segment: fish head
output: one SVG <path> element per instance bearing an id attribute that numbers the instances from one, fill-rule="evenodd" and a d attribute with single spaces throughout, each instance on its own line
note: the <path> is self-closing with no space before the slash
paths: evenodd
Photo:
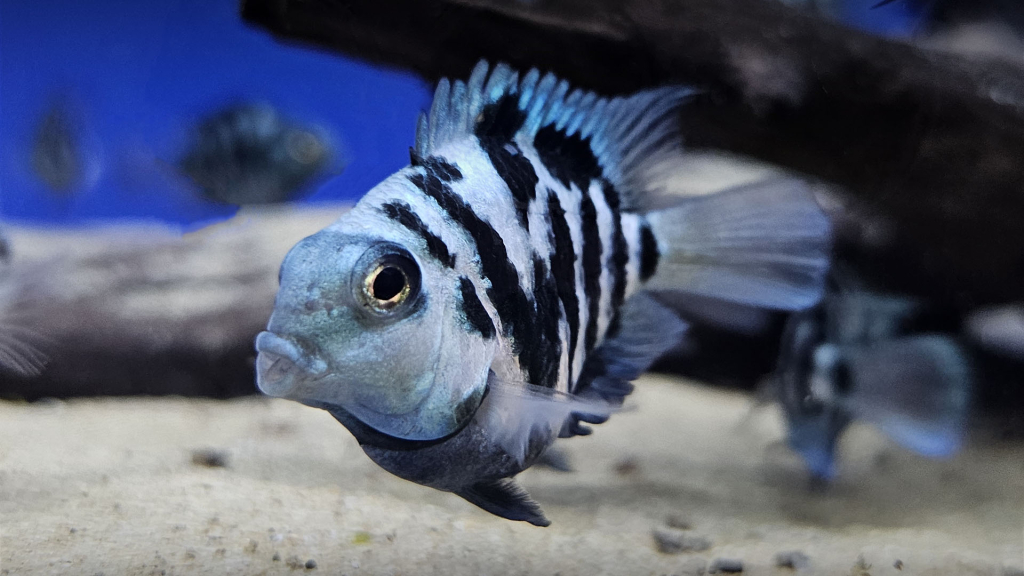
<path id="1" fill-rule="evenodd" d="M 362 202 L 331 226 L 299 242 L 286 257 L 281 267 L 280 286 L 267 330 L 257 336 L 257 385 L 267 395 L 291 399 L 330 411 L 363 442 L 368 435 L 407 441 L 435 441 L 455 434 L 471 420 L 484 397 L 495 342 L 477 338 L 458 326 L 459 276 L 425 252 L 416 236 L 387 216 L 372 202 Z"/>

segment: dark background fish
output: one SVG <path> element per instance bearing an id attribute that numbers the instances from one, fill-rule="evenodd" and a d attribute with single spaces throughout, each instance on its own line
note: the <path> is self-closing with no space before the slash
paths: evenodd
<path id="1" fill-rule="evenodd" d="M 228 106 L 203 118 L 192 128 L 187 147 L 177 164 L 179 170 L 193 181 L 204 197 L 217 202 L 236 205 L 277 203 L 292 200 L 328 176 L 340 173 L 344 166 L 337 146 L 323 126 L 303 125 L 284 117 L 280 111 L 267 103 L 246 103 Z"/>

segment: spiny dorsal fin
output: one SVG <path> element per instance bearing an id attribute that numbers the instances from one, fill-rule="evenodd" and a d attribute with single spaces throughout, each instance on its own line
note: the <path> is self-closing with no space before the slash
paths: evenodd
<path id="1" fill-rule="evenodd" d="M 628 97 L 602 98 L 591 92 L 570 89 L 569 83 L 549 73 L 542 76 L 538 70 L 532 68 L 520 81 L 519 74 L 503 63 L 490 67 L 486 61 L 479 61 L 467 82 L 442 79 L 437 87 L 430 112 L 420 116 L 414 148 L 419 157 L 427 157 L 446 144 L 472 135 L 480 122 L 485 122 L 484 109 L 491 104 L 513 104 L 522 116 L 515 133 L 531 141 L 543 127 L 553 126 L 567 136 L 576 136 L 587 141 L 603 169 L 605 177 L 624 195 L 624 210 L 645 211 L 652 199 L 645 197 L 653 178 L 651 169 L 679 151 L 681 140 L 674 114 L 682 103 L 694 93 L 692 89 L 676 85 L 642 91 Z"/>
<path id="2" fill-rule="evenodd" d="M 539 506 L 529 495 L 510 478 L 479 482 L 454 493 L 475 505 L 495 515 L 511 520 L 524 521 L 539 527 L 548 527 L 550 523 Z"/>

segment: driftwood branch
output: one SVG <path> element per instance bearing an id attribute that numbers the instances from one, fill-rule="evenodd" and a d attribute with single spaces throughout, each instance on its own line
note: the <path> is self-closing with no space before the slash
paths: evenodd
<path id="1" fill-rule="evenodd" d="M 479 58 L 504 61 L 522 69 L 535 67 L 556 72 L 582 86 L 613 95 L 668 82 L 692 83 L 706 90 L 696 103 L 686 109 L 681 121 L 690 146 L 723 149 L 769 161 L 843 186 L 869 209 L 894 221 L 896 237 L 887 256 L 899 265 L 890 272 L 904 288 L 969 305 L 987 301 L 1020 300 L 1024 291 L 1024 72 L 1009 63 L 968 59 L 865 35 L 794 11 L 777 1 L 757 0 L 243 0 L 242 17 L 286 39 L 309 42 L 374 62 L 412 70 L 433 81 L 442 76 L 464 77 Z"/>

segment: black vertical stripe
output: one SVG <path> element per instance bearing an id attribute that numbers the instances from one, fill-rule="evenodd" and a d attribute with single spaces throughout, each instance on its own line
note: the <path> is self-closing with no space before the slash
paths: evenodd
<path id="1" fill-rule="evenodd" d="M 524 156 L 513 140 L 525 121 L 526 113 L 518 107 L 518 95 L 509 93 L 483 109 L 479 120 L 474 127 L 474 133 L 498 174 L 510 190 L 520 222 L 524 229 L 529 230 L 528 211 L 530 201 L 536 197 L 536 189 L 538 178 L 531 162 Z"/>
<path id="2" fill-rule="evenodd" d="M 493 139 L 481 139 L 480 143 L 499 176 L 510 190 L 520 223 L 524 229 L 529 230 L 528 214 L 530 201 L 536 197 L 536 190 L 539 179 L 532 164 L 521 152 L 517 145 L 512 142 L 503 142 Z"/>
<path id="3" fill-rule="evenodd" d="M 476 291 L 475 287 L 470 279 L 464 276 L 460 276 L 461 308 L 469 329 L 478 333 L 486 339 L 494 338 L 496 332 L 492 321 L 478 297 Z"/>
<path id="4" fill-rule="evenodd" d="M 561 182 L 566 189 L 570 189 L 570 183 L 575 183 L 580 190 L 585 192 L 590 182 L 602 176 L 600 164 L 592 150 L 590 138 L 582 139 L 578 133 L 570 136 L 552 124 L 540 129 L 534 139 L 534 146 L 541 162 L 548 170 L 550 174 Z"/>
<path id="5" fill-rule="evenodd" d="M 535 253 L 533 257 L 534 276 L 535 330 L 535 342 L 526 348 L 536 348 L 526 360 L 530 381 L 538 385 L 553 388 L 557 386 L 559 364 L 562 350 L 559 329 L 561 314 L 557 282 L 550 272 L 544 259 Z"/>
<path id="6" fill-rule="evenodd" d="M 422 166 L 428 171 L 434 174 L 444 182 L 452 182 L 462 180 L 463 176 L 457 165 L 449 162 L 445 158 L 438 156 L 431 156 L 421 161 Z"/>
<path id="7" fill-rule="evenodd" d="M 507 335 L 517 334 L 520 326 L 528 323 L 528 318 L 524 316 L 528 303 L 526 296 L 520 286 L 518 272 L 509 258 L 505 245 L 497 231 L 487 222 L 481 219 L 464 200 L 430 170 L 422 174 L 413 174 L 408 178 L 428 196 L 435 200 L 454 222 L 468 233 L 476 245 L 481 264 L 482 274 L 491 284 L 487 291 L 489 298 L 494 305 Z M 517 354 L 523 343 L 515 339 L 513 351 Z"/>
<path id="8" fill-rule="evenodd" d="M 473 211 L 472 207 L 443 180 L 446 175 L 425 166 L 423 172 L 410 175 L 409 180 L 428 196 L 434 200 L 456 225 L 464 229 L 475 244 L 481 267 L 481 275 L 491 283 L 486 294 L 495 307 L 502 325 L 502 332 L 510 341 L 512 352 L 517 355 L 530 383 L 542 386 L 554 386 L 556 378 L 551 377 L 551 349 L 559 344 L 549 342 L 552 321 L 557 336 L 557 308 L 553 319 L 548 317 L 552 301 L 557 305 L 557 289 L 552 278 L 535 286 L 534 302 L 530 301 L 519 282 L 518 270 L 510 259 L 504 242 L 495 229 Z M 535 255 L 535 277 L 542 272 L 541 279 L 549 275 L 541 260 L 541 267 L 545 269 L 539 272 Z M 554 373 L 557 377 L 557 357 L 554 366 Z"/>
<path id="9" fill-rule="evenodd" d="M 534 145 L 541 162 L 552 176 L 558 180 L 568 191 L 574 183 L 582 195 L 580 210 L 583 237 L 582 254 L 584 281 L 584 295 L 587 301 L 588 319 L 584 337 L 584 350 L 588 352 L 593 349 L 598 337 L 598 320 L 600 313 L 602 257 L 603 249 L 598 228 L 596 209 L 589 194 L 590 185 L 602 177 L 602 169 L 591 147 L 590 139 L 583 139 L 578 134 L 569 136 L 551 124 L 540 129 L 534 139 Z"/>
<path id="10" fill-rule="evenodd" d="M 526 120 L 526 113 L 518 107 L 519 95 L 509 93 L 504 95 L 494 102 L 484 107 L 479 118 L 474 127 L 474 134 L 482 140 L 492 140 L 500 142 L 511 142 Z"/>
<path id="11" fill-rule="evenodd" d="M 577 294 L 575 266 L 576 255 L 569 226 L 565 218 L 565 212 L 561 205 L 555 192 L 548 189 L 548 212 L 551 234 L 551 243 L 554 249 L 550 257 L 550 266 L 566 318 L 569 330 L 568 349 L 568 368 L 570 383 L 573 375 L 573 360 L 579 337 L 579 303 Z"/>
<path id="12" fill-rule="evenodd" d="M 585 352 L 589 353 L 596 345 L 601 292 L 600 279 L 602 268 L 602 245 L 598 228 L 597 213 L 588 191 L 584 189 L 580 210 L 583 237 L 582 256 L 584 283 L 584 292 L 588 306 L 588 320 L 585 333 Z"/>
<path id="13" fill-rule="evenodd" d="M 453 268 L 455 264 L 455 255 L 450 254 L 447 246 L 440 237 L 432 233 L 424 222 L 416 215 L 408 204 L 394 201 L 381 205 L 381 210 L 390 218 L 421 237 L 426 244 L 428 253 L 448 268 Z"/>
<path id="14" fill-rule="evenodd" d="M 610 313 L 611 319 L 608 330 L 608 336 L 613 336 L 618 332 L 620 319 L 619 310 L 624 300 L 626 288 L 626 269 L 629 259 L 629 247 L 622 229 L 620 202 L 620 198 L 618 193 L 610 182 L 602 181 L 602 187 L 605 200 L 611 211 L 613 228 L 612 239 L 612 252 L 610 260 L 610 264 L 613 281 Z"/>
<path id="15" fill-rule="evenodd" d="M 656 239 L 648 223 L 644 222 L 641 227 L 640 232 L 640 280 L 645 281 L 652 277 L 657 269 L 660 253 L 658 248 Z"/>

